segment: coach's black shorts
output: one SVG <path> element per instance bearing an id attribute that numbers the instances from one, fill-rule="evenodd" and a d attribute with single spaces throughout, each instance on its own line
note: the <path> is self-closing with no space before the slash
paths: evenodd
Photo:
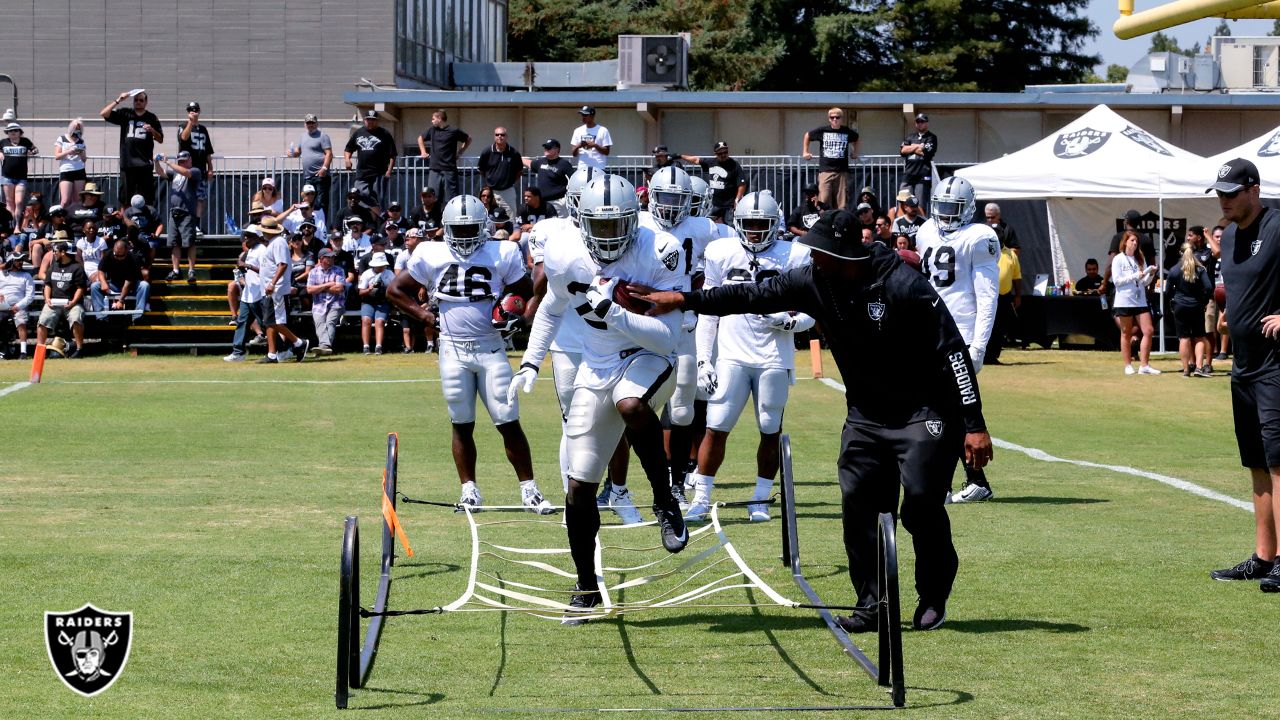
<path id="1" fill-rule="evenodd" d="M 1235 429 L 1242 465 L 1248 468 L 1261 468 L 1280 467 L 1280 369 L 1262 377 L 1251 379 L 1240 379 L 1233 376 L 1231 381 L 1233 410 Z"/>

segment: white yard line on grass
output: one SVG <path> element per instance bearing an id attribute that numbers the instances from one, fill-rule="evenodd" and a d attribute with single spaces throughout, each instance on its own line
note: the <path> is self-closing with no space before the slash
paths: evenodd
<path id="1" fill-rule="evenodd" d="M 1201 497 L 1223 503 L 1253 513 L 1252 503 L 1235 498 L 1178 478 L 1126 466 L 1104 464 L 1089 461 L 1060 458 L 1038 449 L 1025 447 L 993 437 L 992 442 L 997 447 L 1022 453 L 1033 459 L 1053 463 L 1061 463 L 1090 468 L 1102 469 L 1152 480 L 1190 493 Z M 843 393 L 846 389 L 844 385 L 829 378 L 821 378 L 820 382 Z"/>
<path id="2" fill-rule="evenodd" d="M 0 389 L 0 397 L 2 397 L 29 387 L 31 383 L 26 381 L 22 381 Z"/>

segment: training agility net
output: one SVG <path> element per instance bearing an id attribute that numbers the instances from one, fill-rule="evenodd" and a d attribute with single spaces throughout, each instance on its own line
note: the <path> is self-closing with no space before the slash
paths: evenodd
<path id="1" fill-rule="evenodd" d="M 690 526 L 688 544 L 680 554 L 669 554 L 661 544 L 655 521 L 627 525 L 601 524 L 593 558 L 602 603 L 589 611 L 569 608 L 576 577 L 560 514 L 531 517 L 523 506 L 474 506 L 410 498 L 398 488 L 398 436 L 389 435 L 382 487 L 382 562 L 375 602 L 370 608 L 360 606 L 358 518 L 345 519 L 340 582 L 336 705 L 346 708 L 351 689 L 363 687 L 371 674 L 380 638 L 390 617 L 458 613 L 514 613 L 558 622 L 570 612 L 576 620 L 605 621 L 629 614 L 694 609 L 698 611 L 768 606 L 816 610 L 848 654 L 882 685 L 890 686 L 896 708 L 906 700 L 901 679 L 901 647 L 898 623 L 896 561 L 892 516 L 881 523 L 881 585 L 885 590 L 879 664 L 873 663 L 835 622 L 832 611 L 852 611 L 851 607 L 825 605 L 800 571 L 789 441 L 784 435 L 781 495 L 765 503 L 781 506 L 783 563 L 807 599 L 799 602 L 780 593 L 749 566 L 721 524 L 721 510 L 760 502 L 715 503 L 705 525 Z M 390 608 L 389 601 L 397 539 L 408 555 L 413 553 L 397 510 L 407 504 L 451 510 L 464 518 L 470 541 L 466 586 L 459 596 L 447 604 L 421 608 Z M 362 638 L 362 619 L 369 619 Z M 892 554 L 891 565 L 883 559 Z"/>

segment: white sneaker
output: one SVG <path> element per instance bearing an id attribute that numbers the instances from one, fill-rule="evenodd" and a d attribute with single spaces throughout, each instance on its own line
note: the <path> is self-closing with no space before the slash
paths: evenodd
<path id="1" fill-rule="evenodd" d="M 535 482 L 531 480 L 526 483 L 521 483 L 521 501 L 523 506 L 530 512 L 540 515 L 546 515 L 554 513 L 554 509 L 551 504 L 544 498 Z"/>
<path id="2" fill-rule="evenodd" d="M 751 505 L 747 506 L 748 518 L 751 522 L 767 522 L 771 519 L 767 504 Z M 773 482 L 762 478 L 758 478 L 752 499 L 761 501 L 768 500 L 772 492 Z"/>
<path id="3" fill-rule="evenodd" d="M 987 501 L 994 497 L 994 493 L 990 488 L 979 486 L 975 484 L 967 484 L 962 490 L 951 497 L 951 501 L 956 504 L 963 503 Z"/>
<path id="4" fill-rule="evenodd" d="M 478 508 L 483 504 L 481 495 L 475 482 L 469 482 L 462 485 L 461 494 L 459 504 L 471 505 L 473 508 L 472 512 L 478 512 Z"/>
<path id="5" fill-rule="evenodd" d="M 1138 373 L 1145 375 L 1157 375 L 1161 374 L 1161 371 L 1152 367 L 1149 365 L 1144 365 L 1139 368 Z"/>
<path id="6" fill-rule="evenodd" d="M 1133 375 L 1137 372 L 1132 365 L 1126 365 L 1123 373 L 1127 376 Z"/>
<path id="7" fill-rule="evenodd" d="M 633 502 L 629 491 L 625 486 L 621 487 L 614 486 L 609 498 L 608 506 L 617 514 L 625 525 L 642 523 L 643 519 Z"/>
<path id="8" fill-rule="evenodd" d="M 233 352 L 223 358 L 224 361 L 229 362 L 243 362 L 247 359 L 245 355 Z"/>
<path id="9" fill-rule="evenodd" d="M 684 518 L 686 522 L 707 522 L 710 509 L 710 502 L 709 497 L 696 495 L 694 499 L 687 509 Z"/>

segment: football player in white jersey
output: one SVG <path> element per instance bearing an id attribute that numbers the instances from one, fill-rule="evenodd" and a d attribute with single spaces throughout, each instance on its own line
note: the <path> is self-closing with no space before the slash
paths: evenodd
<path id="1" fill-rule="evenodd" d="M 570 177 L 565 198 L 569 216 L 547 218 L 535 224 L 529 245 L 530 259 L 533 266 L 534 295 L 529 304 L 528 315 L 533 316 L 547 291 L 546 277 L 543 269 L 545 248 L 548 238 L 563 235 L 561 242 L 582 242 L 577 213 L 579 199 L 586 184 L 603 173 L 590 166 L 582 166 Z M 570 313 L 561 324 L 550 346 L 553 376 L 562 417 L 562 433 L 559 458 L 562 479 L 568 489 L 567 437 L 563 431 L 573 393 L 575 380 L 582 353 L 582 339 L 585 322 L 575 313 Z M 626 525 L 643 521 L 626 486 L 629 448 L 623 438 L 611 459 L 606 480 L 602 483 L 598 505 L 611 508 Z"/>
<path id="2" fill-rule="evenodd" d="M 672 236 L 639 227 L 635 188 L 620 176 L 606 175 L 587 184 L 579 201 L 580 241 L 558 234 L 548 238 L 542 254 L 548 290 L 536 313 L 526 353 L 509 390 L 511 398 L 520 390 L 531 391 L 546 354 L 567 312 L 579 315 L 586 325 L 572 399 L 567 412 L 568 486 L 565 521 L 578 581 L 564 624 L 581 624 L 583 614 L 601 602 L 594 560 L 600 517 L 594 494 L 620 438 L 626 433 L 653 488 L 655 512 L 664 547 L 671 552 L 680 552 L 689 539 L 678 504 L 671 494 L 660 423 L 655 410 L 666 402 L 674 388 L 674 356 L 680 333 L 681 313 L 652 317 L 627 310 L 614 296 L 620 282 L 655 287 L 680 287 L 680 247 Z"/>
<path id="3" fill-rule="evenodd" d="M 808 314 L 781 312 L 769 315 L 700 316 L 697 335 L 697 365 L 699 384 L 711 397 L 707 413 L 707 431 L 699 449 L 697 471 L 691 474 L 694 496 L 685 520 L 703 520 L 709 510 L 715 475 L 723 462 L 727 438 L 751 396 L 761 438 L 757 450 L 757 476 L 753 500 L 768 499 L 778 468 L 778 444 L 784 408 L 795 377 L 793 333 L 810 329 L 815 322 Z M 772 195 L 762 191 L 746 194 L 736 205 L 734 214 L 735 238 L 718 239 L 706 249 L 705 288 L 740 283 L 756 283 L 809 263 L 809 252 L 805 246 L 778 239 L 778 206 Z M 770 520 L 766 504 L 748 506 L 748 516 L 753 522 Z"/>
<path id="4" fill-rule="evenodd" d="M 452 451 L 461 484 L 461 503 L 479 507 L 483 504 L 476 482 L 475 406 L 478 394 L 504 441 L 506 453 L 520 483 L 522 505 L 537 514 L 549 514 L 554 510 L 541 494 L 534 479 L 530 448 L 519 422 L 518 403 L 506 394 L 512 375 L 502 336 L 493 319 L 494 302 L 508 292 L 527 297 L 533 292 L 518 245 L 506 242 L 489 242 L 489 213 L 475 196 L 463 195 L 452 198 L 443 211 L 444 241 L 419 243 L 405 269 L 388 288 L 387 296 L 401 311 L 431 327 L 438 319 L 417 301 L 419 288 L 432 288 L 439 311 L 439 360 L 442 388 L 452 426 Z"/>
<path id="5" fill-rule="evenodd" d="M 1000 244 L 994 230 L 985 224 L 971 222 L 976 208 L 974 187 L 963 178 L 951 177 L 942 181 L 932 192 L 929 220 L 920 226 L 916 234 L 916 250 L 921 258 L 923 270 L 948 308 L 969 349 L 969 354 L 976 373 L 982 368 L 985 351 L 993 329 L 998 297 Z M 983 471 L 965 465 L 966 485 L 961 491 L 950 496 L 951 503 L 987 501 L 994 496 Z"/>
<path id="6" fill-rule="evenodd" d="M 673 165 L 656 170 L 649 183 L 651 212 L 640 213 L 641 226 L 670 233 L 680 245 L 681 253 L 679 269 L 684 276 L 682 290 L 700 289 L 701 285 L 706 247 L 718 236 L 715 223 L 711 219 L 690 215 L 693 190 L 689 175 L 683 170 Z M 677 349 L 676 387 L 668 407 L 670 430 L 667 444 L 673 492 L 681 505 L 687 505 L 684 493 L 685 476 L 690 469 L 689 457 L 696 438 L 695 405 L 698 398 L 695 344 L 696 314 L 687 311 L 683 316 L 681 340 Z"/>

